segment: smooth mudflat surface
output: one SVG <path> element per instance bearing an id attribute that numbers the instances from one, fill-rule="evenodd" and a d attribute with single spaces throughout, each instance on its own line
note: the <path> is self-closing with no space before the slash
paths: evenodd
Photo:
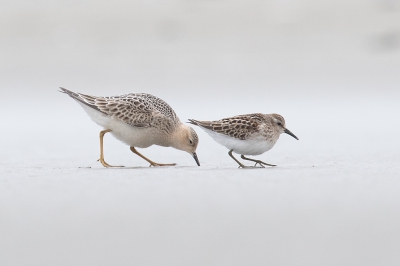
<path id="1" fill-rule="evenodd" d="M 98 162 L 98 127 L 90 121 L 77 104 L 69 101 L 71 108 L 70 115 L 57 120 L 55 114 L 38 109 L 35 115 L 28 115 L 32 120 L 38 113 L 41 120 L 26 134 L 22 134 L 25 125 L 14 125 L 2 142 L 3 157 L 0 169 L 0 241 L 2 261 L 6 265 L 282 265 L 395 265 L 400 263 L 398 248 L 400 244 L 400 177 L 398 143 L 399 128 L 363 106 L 360 111 L 368 116 L 357 116 L 359 121 L 341 119 L 348 112 L 354 112 L 350 106 L 342 105 L 340 111 L 328 104 L 319 107 L 320 112 L 313 113 L 311 108 L 297 109 L 299 116 L 310 118 L 300 121 L 286 117 L 288 126 L 301 140 L 297 140 L 283 134 L 276 147 L 258 158 L 279 166 L 265 169 L 237 169 L 235 162 L 228 157 L 227 151 L 199 129 L 200 145 L 197 153 L 203 166 L 197 167 L 190 155 L 170 148 L 153 147 L 140 150 L 157 162 L 177 162 L 177 167 L 150 168 L 123 144 L 106 135 L 106 160 L 111 164 L 125 164 L 125 169 L 105 169 Z M 363 117 L 368 120 L 386 122 L 384 140 L 380 136 L 381 128 L 372 123 L 363 123 Z M 389 112 L 398 112 L 397 104 L 387 101 L 380 109 Z M 329 121 L 323 121 L 324 116 L 331 117 Z M 47 121 L 52 121 L 52 126 L 46 127 Z"/>

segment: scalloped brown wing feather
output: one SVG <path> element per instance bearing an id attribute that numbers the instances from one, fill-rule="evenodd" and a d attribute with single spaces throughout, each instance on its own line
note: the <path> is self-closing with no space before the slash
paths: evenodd
<path id="1" fill-rule="evenodd" d="M 144 93 L 133 93 L 119 96 L 105 97 L 98 97 L 74 92 L 61 88 L 66 93 L 73 98 L 103 113 L 121 121 L 131 126 L 138 127 L 153 127 L 162 128 L 167 132 L 173 131 L 176 124 L 179 120 L 172 108 L 167 103 L 161 99 L 152 95 Z"/>
<path id="2" fill-rule="evenodd" d="M 227 135 L 239 139 L 243 140 L 250 135 L 259 131 L 260 126 L 264 122 L 264 118 L 262 114 L 250 114 L 246 115 L 241 115 L 223 119 L 215 121 L 205 121 L 189 120 L 191 123 L 213 131 L 222 134 Z"/>

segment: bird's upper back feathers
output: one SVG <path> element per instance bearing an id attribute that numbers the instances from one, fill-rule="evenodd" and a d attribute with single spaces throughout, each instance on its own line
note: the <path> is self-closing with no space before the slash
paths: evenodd
<path id="1" fill-rule="evenodd" d="M 179 122 L 179 119 L 174 111 L 166 102 L 159 98 L 150 94 L 144 93 L 132 93 L 119 96 L 101 97 L 92 96 L 80 93 L 75 93 L 62 88 L 63 92 L 67 93 L 73 98 L 91 107 L 96 110 L 112 117 L 132 126 L 139 127 L 156 127 L 166 132 L 173 131 Z"/>
<path id="2" fill-rule="evenodd" d="M 257 114 L 240 115 L 215 121 L 195 121 L 196 124 L 200 126 L 218 133 L 230 136 L 239 139 L 243 140 L 256 133 L 259 133 L 261 128 L 265 125 L 266 121 L 264 115 L 255 113 Z"/>

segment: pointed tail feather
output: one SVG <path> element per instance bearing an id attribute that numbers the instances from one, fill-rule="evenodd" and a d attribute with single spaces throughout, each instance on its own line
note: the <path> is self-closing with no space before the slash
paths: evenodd
<path id="1" fill-rule="evenodd" d="M 71 91 L 67 89 L 60 87 L 58 87 L 62 90 L 58 92 L 64 93 L 75 99 L 79 100 L 80 96 L 79 94 Z"/>
<path id="2" fill-rule="evenodd" d="M 188 123 L 199 126 L 199 121 L 192 119 L 187 119 L 190 121 L 186 123 Z"/>
<path id="3" fill-rule="evenodd" d="M 67 89 L 60 87 L 61 91 L 60 92 L 66 94 L 75 100 L 80 102 L 100 112 L 104 114 L 106 114 L 106 113 L 102 111 L 96 106 L 95 101 L 95 97 L 79 93 L 73 92 Z"/>
<path id="4" fill-rule="evenodd" d="M 213 130 L 212 123 L 211 121 L 200 121 L 192 119 L 188 119 L 189 121 L 188 123 L 199 126 L 200 127 L 211 130 Z"/>

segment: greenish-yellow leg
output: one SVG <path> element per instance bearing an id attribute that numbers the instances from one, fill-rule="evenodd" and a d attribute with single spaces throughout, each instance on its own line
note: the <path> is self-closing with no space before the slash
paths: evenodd
<path id="1" fill-rule="evenodd" d="M 103 166 L 108 168 L 109 167 L 125 167 L 123 166 L 114 166 L 110 165 L 106 162 L 105 162 L 104 158 L 103 145 L 103 139 L 105 134 L 112 131 L 112 130 L 107 129 L 100 132 L 100 158 L 97 160 L 100 161 Z"/>
<path id="2" fill-rule="evenodd" d="M 134 148 L 136 147 L 131 146 L 130 149 L 131 151 L 139 156 L 145 160 L 150 163 L 150 166 L 173 166 L 177 165 L 175 163 L 169 164 L 162 164 L 156 163 L 146 157 L 140 153 Z"/>

